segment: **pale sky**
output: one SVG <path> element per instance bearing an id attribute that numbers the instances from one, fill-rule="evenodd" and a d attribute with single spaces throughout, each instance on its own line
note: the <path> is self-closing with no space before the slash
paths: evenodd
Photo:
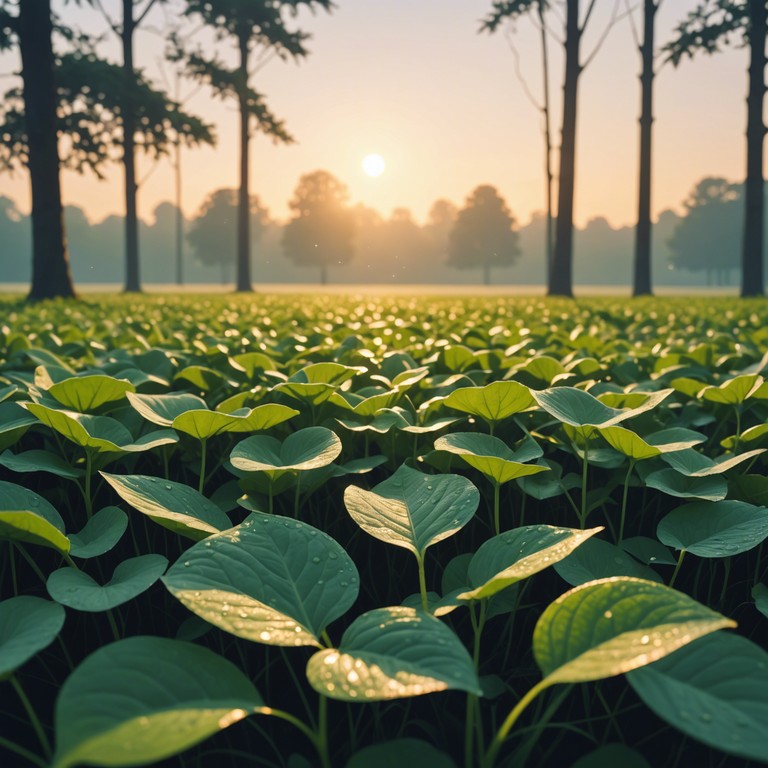
<path id="1" fill-rule="evenodd" d="M 521 224 L 544 207 L 544 150 L 540 117 L 515 74 L 515 58 L 505 33 L 478 34 L 479 20 L 490 10 L 490 0 L 337 0 L 333 13 L 301 14 L 298 24 L 312 35 L 309 57 L 297 65 L 273 59 L 254 77 L 253 84 L 297 139 L 295 146 L 275 145 L 259 133 L 251 143 L 251 188 L 278 219 L 287 216 L 287 202 L 301 174 L 319 169 L 329 170 L 349 186 L 351 198 L 388 214 L 393 207 L 406 206 L 421 221 L 436 198 L 447 198 L 460 205 L 477 184 L 496 185 Z M 743 177 L 747 53 L 743 48 L 662 67 L 656 82 L 653 209 L 677 208 L 702 176 Z M 640 62 L 626 18 L 619 20 L 581 79 L 577 148 L 576 222 L 581 225 L 594 216 L 604 216 L 615 226 L 634 222 L 636 204 Z M 185 106 L 216 125 L 219 146 L 183 152 L 183 210 L 193 216 L 209 192 L 221 187 L 237 187 L 238 159 L 237 115 L 233 103 L 216 102 L 203 88 Z M 123 210 L 121 168 L 109 167 L 106 181 L 69 172 L 63 173 L 64 202 L 83 206 L 92 222 Z M 139 169 L 146 178 L 139 193 L 139 215 L 148 220 L 157 203 L 174 198 L 172 168 L 167 158 L 156 166 L 142 158 Z M 519 53 L 521 70 L 535 96 L 541 93 L 539 32 L 526 20 L 510 36 Z M 138 32 L 135 56 L 137 65 L 160 83 L 158 64 L 163 45 L 156 30 Z M 675 24 L 698 3 L 694 0 L 664 0 L 657 19 L 657 39 L 666 43 Z M 563 66 L 559 41 L 550 40 L 554 139 L 557 147 Z M 93 31 L 104 30 L 103 18 L 93 8 L 53 2 L 65 20 Z M 584 59 L 603 33 L 617 0 L 600 0 L 584 41 Z M 28 211 L 28 182 L 25 174 L 0 175 L 0 194 L 11 196 Z M 386 160 L 386 171 L 376 179 L 366 177 L 360 164 L 367 154 L 376 152 Z M 178 19 L 173 0 L 167 10 L 157 7 L 146 22 L 159 30 L 167 19 Z M 16 53 L 0 56 L 0 74 L 19 69 Z M 119 52 L 113 36 L 101 47 L 104 54 L 119 61 Z M 102 0 L 105 7 L 118 17 L 119 0 Z M 562 21 L 551 15 L 552 32 L 561 35 Z M 639 23 L 639 1 L 628 0 Z M 15 79 L 2 77 L 0 87 L 11 87 Z M 182 95 L 195 90 L 194 84 L 184 83 Z M 619 13 L 625 12 L 625 0 L 618 0 Z"/>

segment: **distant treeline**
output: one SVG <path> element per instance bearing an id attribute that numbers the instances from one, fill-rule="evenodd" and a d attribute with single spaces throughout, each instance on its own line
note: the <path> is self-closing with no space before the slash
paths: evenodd
<path id="1" fill-rule="evenodd" d="M 458 269 L 449 265 L 450 236 L 459 209 L 447 201 L 437 201 L 424 224 L 415 221 L 408 209 L 398 208 L 387 218 L 360 204 L 349 209 L 356 224 L 350 261 L 326 266 L 329 283 L 431 283 L 460 284 L 483 281 L 482 267 Z M 661 213 L 653 229 L 654 281 L 662 285 L 734 284 L 739 271 L 738 253 L 742 212 L 741 186 L 719 179 L 702 179 L 685 202 L 683 216 L 668 210 Z M 183 220 L 183 283 L 233 283 L 235 275 L 235 192 L 217 189 L 194 218 Z M 93 223 L 79 206 L 66 206 L 65 215 L 73 275 L 77 283 L 121 283 L 124 273 L 124 218 L 114 215 Z M 625 285 L 631 283 L 634 227 L 613 228 L 606 219 L 597 216 L 575 232 L 574 282 L 589 285 Z M 254 196 L 252 204 L 252 274 L 256 283 L 317 282 L 319 273 L 314 265 L 298 266 L 284 254 L 284 224 L 275 221 Z M 141 270 L 145 283 L 176 283 L 177 209 L 167 201 L 156 207 L 149 221 L 140 221 Z M 545 285 L 545 215 L 536 213 L 527 225 L 515 227 L 519 255 L 492 271 L 491 284 Z M 0 239 L 4 256 L 0 260 L 0 283 L 24 283 L 30 280 L 30 221 L 8 197 L 0 197 Z"/>

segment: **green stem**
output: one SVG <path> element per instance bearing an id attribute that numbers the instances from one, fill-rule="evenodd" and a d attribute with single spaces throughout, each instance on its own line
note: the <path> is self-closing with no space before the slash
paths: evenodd
<path id="1" fill-rule="evenodd" d="M 11 674 L 8 679 L 19 697 L 30 721 L 36 733 L 46 759 L 50 761 L 52 754 L 50 743 L 46 735 L 43 727 L 33 708 L 31 703 L 24 691 L 15 675 Z"/>
<path id="2" fill-rule="evenodd" d="M 47 761 L 41 758 L 37 755 L 14 743 L 0 736 L 0 747 L 2 747 L 21 756 L 32 764 L 44 768 L 48 765 Z"/>
<path id="3" fill-rule="evenodd" d="M 274 498 L 273 489 L 273 481 L 271 475 L 268 479 L 268 498 L 269 500 L 268 504 L 268 508 L 269 514 L 274 514 L 274 505 L 273 496 Z"/>
<path id="4" fill-rule="evenodd" d="M 681 549 L 678 558 L 677 563 L 669 583 L 669 587 L 672 588 L 673 587 L 681 567 L 684 557 L 686 549 Z"/>
<path id="5" fill-rule="evenodd" d="M 106 612 L 109 623 L 114 637 L 116 641 L 120 641 L 121 637 L 119 630 L 112 611 L 108 609 Z"/>
<path id="6" fill-rule="evenodd" d="M 494 528 L 496 535 L 500 535 L 500 485 L 498 482 L 494 482 Z"/>
<path id="7" fill-rule="evenodd" d="M 297 471 L 296 474 L 296 488 L 294 502 L 294 517 L 298 519 L 299 513 L 300 489 L 301 477 L 301 473 Z"/>
<path id="8" fill-rule="evenodd" d="M 582 497 L 581 502 L 580 525 L 581 529 L 585 528 L 588 513 L 587 504 L 587 490 L 588 468 L 588 447 L 585 443 L 584 452 L 582 476 Z"/>
<path id="9" fill-rule="evenodd" d="M 328 701 L 327 697 L 321 694 L 319 698 L 318 725 L 316 740 L 316 745 L 322 768 L 331 768 L 331 764 L 328 749 L 327 718 L 327 707 Z"/>
<path id="10" fill-rule="evenodd" d="M 68 553 L 62 553 L 63 558 L 69 567 L 73 568 L 75 571 L 80 570 L 76 564 Z"/>
<path id="11" fill-rule="evenodd" d="M 625 477 L 623 491 L 621 512 L 620 525 L 617 543 L 621 544 L 624 534 L 627 502 L 629 481 L 635 465 L 635 460 L 630 459 L 628 470 Z"/>
<path id="12" fill-rule="evenodd" d="M 492 768 L 494 764 L 499 751 L 509 732 L 522 713 L 541 691 L 548 687 L 546 680 L 542 680 L 527 692 L 510 712 L 495 736 L 485 756 L 483 763 L 483 768 Z"/>
<path id="13" fill-rule="evenodd" d="M 327 630 L 323 630 L 321 634 L 321 638 L 326 644 L 327 648 L 333 648 L 335 647 L 329 635 L 328 636 Z"/>
<path id="14" fill-rule="evenodd" d="M 206 465 L 207 443 L 207 439 L 201 439 L 201 463 L 199 476 L 198 489 L 199 492 L 202 496 L 205 482 Z"/>
<path id="15" fill-rule="evenodd" d="M 18 596 L 18 585 L 15 552 L 15 546 L 12 540 L 8 542 L 9 548 L 9 558 L 12 581 L 13 591 L 14 596 Z"/>
<path id="16" fill-rule="evenodd" d="M 417 558 L 418 566 L 419 584 L 422 606 L 422 607 L 425 612 L 429 612 L 429 608 L 426 585 L 425 572 L 425 567 L 423 555 L 419 555 Z"/>
<path id="17" fill-rule="evenodd" d="M 91 450 L 86 447 L 85 452 L 86 466 L 84 499 L 85 499 L 87 518 L 90 519 L 92 515 L 92 497 L 91 499 L 92 465 L 93 459 Z"/>
<path id="18" fill-rule="evenodd" d="M 736 433 L 734 443 L 733 452 L 735 455 L 738 451 L 741 435 L 741 405 L 735 406 L 736 426 Z"/>
<path id="19" fill-rule="evenodd" d="M 731 567 L 731 556 L 724 558 L 724 575 L 722 587 L 718 605 L 722 608 L 723 606 L 728 584 L 729 580 L 730 573 Z"/>
<path id="20" fill-rule="evenodd" d="M 310 727 L 290 713 L 277 709 L 269 708 L 268 714 L 288 722 L 293 725 L 311 741 L 316 746 L 316 734 Z"/>
<path id="21" fill-rule="evenodd" d="M 47 583 L 47 578 L 42 572 L 33 559 L 26 551 L 22 546 L 15 545 L 16 548 L 27 562 L 36 574 L 40 579 L 44 585 Z"/>

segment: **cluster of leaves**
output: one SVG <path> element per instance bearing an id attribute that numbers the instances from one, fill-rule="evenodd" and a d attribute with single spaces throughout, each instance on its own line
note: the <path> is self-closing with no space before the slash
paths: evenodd
<path id="1" fill-rule="evenodd" d="M 13 760 L 52 766 L 154 764 L 179 754 L 184 765 L 413 765 L 563 765 L 581 754 L 578 766 L 674 764 L 673 750 L 698 764 L 768 762 L 768 669 L 764 541 L 768 536 L 765 468 L 768 358 L 761 303 L 702 300 L 577 304 L 552 300 L 342 299 L 260 297 L 256 298 L 111 298 L 112 304 L 52 303 L 28 307 L 3 299 L 0 337 L 0 679 L 15 691 L 4 698 L 0 746 Z"/>

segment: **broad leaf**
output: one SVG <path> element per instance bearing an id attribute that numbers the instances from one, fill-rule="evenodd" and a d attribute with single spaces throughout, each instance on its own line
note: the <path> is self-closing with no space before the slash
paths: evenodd
<path id="1" fill-rule="evenodd" d="M 344 614 L 356 600 L 359 589 L 359 576 L 354 563 L 335 540 L 313 527 L 291 519 L 273 515 L 253 513 L 240 525 L 228 531 L 214 535 L 190 548 L 169 570 L 163 580 L 169 591 L 189 609 L 210 623 L 236 636 L 265 644 L 292 646 L 310 645 L 320 647 L 320 635 L 330 623 Z"/>
<path id="2" fill-rule="evenodd" d="M 427 742 L 413 738 L 400 738 L 390 741 L 377 743 L 367 747 L 355 753 L 346 764 L 346 768 L 391 768 L 396 765 L 405 766 L 412 765 L 421 768 L 455 768 L 455 764 L 445 753 L 438 750 Z"/>
<path id="3" fill-rule="evenodd" d="M 48 577 L 47 588 L 50 596 L 57 602 L 68 607 L 87 612 L 99 612 L 108 610 L 129 601 L 146 591 L 160 578 L 167 568 L 168 562 L 162 555 L 149 554 L 131 558 L 120 563 L 115 569 L 112 579 L 106 585 L 101 585 L 82 571 L 69 567 L 56 570 Z"/>
<path id="4" fill-rule="evenodd" d="M 650 472 L 645 479 L 646 486 L 678 498 L 693 498 L 711 501 L 718 501 L 724 499 L 727 494 L 728 488 L 726 480 L 718 476 L 700 477 L 687 477 L 670 468 Z"/>
<path id="5" fill-rule="evenodd" d="M 18 596 L 0 602 L 0 681 L 5 679 L 26 662 L 54 641 L 62 628 L 65 618 L 65 611 L 60 605 L 37 597 L 29 596 Z"/>
<path id="6" fill-rule="evenodd" d="M 497 381 L 482 387 L 462 387 L 451 392 L 444 400 L 444 404 L 454 409 L 482 418 L 490 424 L 494 424 L 534 405 L 534 400 L 528 387 L 514 381 Z"/>
<path id="7" fill-rule="evenodd" d="M 81 412 L 86 412 L 98 408 L 106 403 L 118 401 L 125 398 L 127 392 L 135 392 L 135 387 L 130 382 L 103 375 L 98 374 L 76 377 L 71 377 L 53 385 L 48 389 L 48 393 L 66 408 Z"/>
<path id="8" fill-rule="evenodd" d="M 409 697 L 450 689 L 461 690 L 480 695 L 481 691 L 471 658 L 457 636 L 439 620 L 422 611 L 405 607 L 392 607 L 373 610 L 357 618 L 344 633 L 338 649 L 328 649 L 317 652 L 307 663 L 307 677 L 313 688 L 322 694 L 343 701 L 375 701 Z"/>
<path id="9" fill-rule="evenodd" d="M 356 523 L 369 534 L 385 542 L 408 549 L 421 558 L 428 547 L 456 533 L 474 516 L 479 503 L 479 492 L 471 482 L 459 475 L 427 475 L 403 465 L 393 474 L 370 492 L 351 485 L 345 490 L 344 499 L 347 510 Z"/>
<path id="10" fill-rule="evenodd" d="M 762 763 L 766 761 L 768 738 L 768 653 L 748 639 L 735 634 L 720 632 L 702 639 L 651 665 L 629 673 L 628 681 L 642 700 L 656 715 L 687 735 L 718 750 Z"/>
<path id="11" fill-rule="evenodd" d="M 543 613 L 535 627 L 533 641 L 534 656 L 545 677 L 543 685 L 585 682 L 622 674 L 658 660 L 702 636 L 726 627 L 734 627 L 735 623 L 683 594 L 661 584 L 628 577 L 612 577 L 578 586 L 555 600 Z"/>
<path id="12" fill-rule="evenodd" d="M 154 637 L 134 637 L 102 647 L 84 660 L 66 680 L 57 699 L 55 712 L 56 748 L 52 768 L 68 768 L 82 763 L 106 766 L 127 766 L 152 764 L 183 751 L 247 716 L 263 710 L 263 700 L 250 681 L 231 663 L 206 648 L 180 641 Z"/>
<path id="13" fill-rule="evenodd" d="M 82 559 L 98 556 L 112 549 L 118 542 L 127 528 L 128 524 L 128 515 L 117 507 L 109 506 L 101 509 L 89 519 L 84 528 L 78 534 L 70 534 L 71 555 Z"/>
<path id="14" fill-rule="evenodd" d="M 574 586 L 598 579 L 614 576 L 630 576 L 655 581 L 661 581 L 659 575 L 647 566 L 638 562 L 621 548 L 601 539 L 591 539 L 564 561 L 556 563 L 554 567 L 557 572 L 565 581 Z"/>
<path id="15" fill-rule="evenodd" d="M 0 455 L 0 464 L 13 472 L 21 473 L 38 472 L 36 471 L 46 472 L 67 479 L 77 479 L 83 476 L 83 470 L 72 466 L 69 462 L 56 454 L 43 450 L 29 450 L 14 455 L 11 451 L 7 450 Z"/>

